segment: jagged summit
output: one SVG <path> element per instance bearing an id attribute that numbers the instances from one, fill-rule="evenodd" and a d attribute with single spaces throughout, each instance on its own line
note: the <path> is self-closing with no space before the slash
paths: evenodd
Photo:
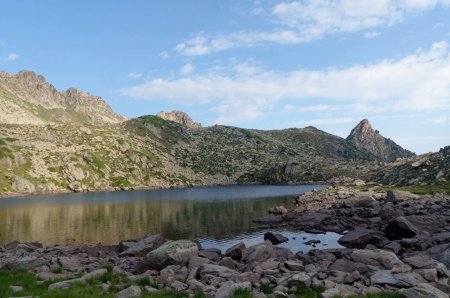
<path id="1" fill-rule="evenodd" d="M 181 111 L 174 110 L 170 112 L 166 112 L 162 111 L 156 114 L 156 116 L 165 120 L 173 121 L 186 126 L 190 128 L 200 128 L 202 127 L 200 123 L 196 122 L 194 122 L 190 116 L 186 113 Z"/>
<path id="2" fill-rule="evenodd" d="M 48 83 L 44 77 L 31 71 L 21 71 L 16 74 L 11 74 L 1 71 L 0 74 L 0 123 L 19 124 L 28 124 L 41 125 L 51 123 L 73 123 L 94 124 L 117 123 L 124 121 L 126 118 L 114 113 L 102 98 L 78 90 L 74 88 L 70 88 L 66 91 L 60 92 L 52 85 Z"/>
<path id="3" fill-rule="evenodd" d="M 404 149 L 393 141 L 389 139 L 385 138 L 380 134 L 378 130 L 374 130 L 371 125 L 368 119 L 363 119 L 351 132 L 347 139 L 351 143 L 357 148 L 362 151 L 368 153 L 372 155 L 378 160 L 388 162 L 394 161 L 396 158 L 403 157 L 408 157 L 416 155 L 409 151 Z"/>

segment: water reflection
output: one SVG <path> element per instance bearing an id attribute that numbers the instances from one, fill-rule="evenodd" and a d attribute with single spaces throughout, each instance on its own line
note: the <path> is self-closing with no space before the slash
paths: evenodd
<path id="1" fill-rule="evenodd" d="M 26 241 L 40 241 L 45 245 L 79 243 L 104 243 L 112 244 L 124 239 L 134 238 L 145 234 L 158 233 L 169 239 L 206 239 L 223 243 L 240 235 L 250 235 L 255 233 L 253 219 L 266 213 L 269 207 L 282 204 L 290 204 L 294 196 L 318 186 L 233 186 L 190 189 L 181 189 L 112 193 L 97 193 L 73 195 L 46 196 L 30 198 L 0 199 L 0 243 L 6 243 L 13 240 Z"/>

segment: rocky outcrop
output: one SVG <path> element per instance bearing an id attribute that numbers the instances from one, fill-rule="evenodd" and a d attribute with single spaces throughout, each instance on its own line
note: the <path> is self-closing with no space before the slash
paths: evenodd
<path id="1" fill-rule="evenodd" d="M 368 153 L 373 156 L 378 160 L 386 162 L 390 162 L 394 161 L 398 158 L 409 157 L 414 156 L 414 153 L 404 149 L 393 141 L 389 139 L 384 138 L 378 131 L 373 129 L 371 125 L 367 119 L 363 119 L 351 132 L 349 136 L 347 137 L 347 141 L 351 143 L 355 146 L 360 150 Z"/>
<path id="2" fill-rule="evenodd" d="M 389 185 L 405 186 L 408 185 L 442 185 L 443 190 L 448 189 L 450 185 L 450 146 L 446 146 L 435 153 L 429 153 L 414 157 L 398 160 L 385 166 L 369 172 L 367 178 L 375 183 L 381 183 Z"/>
<path id="3" fill-rule="evenodd" d="M 156 116 L 162 119 L 175 122 L 183 125 L 190 128 L 200 128 L 202 127 L 200 123 L 194 122 L 190 116 L 184 112 L 175 110 L 174 111 L 168 112 L 160 111 Z"/>
<path id="4" fill-rule="evenodd" d="M 27 124 L 40 125 L 52 123 L 80 123 L 97 124 L 118 123 L 123 122 L 126 118 L 114 113 L 104 100 L 99 97 L 71 88 L 64 92 L 57 91 L 53 85 L 49 84 L 43 76 L 30 71 L 22 71 L 14 75 L 4 72 L 0 72 L 0 123 L 17 124 Z"/>

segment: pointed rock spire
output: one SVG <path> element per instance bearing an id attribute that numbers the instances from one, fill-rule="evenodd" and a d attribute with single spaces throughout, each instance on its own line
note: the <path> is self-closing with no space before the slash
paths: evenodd
<path id="1" fill-rule="evenodd" d="M 378 160 L 386 162 L 391 162 L 400 157 L 409 157 L 414 155 L 414 153 L 404 149 L 393 141 L 389 139 L 385 138 L 380 134 L 378 130 L 374 130 L 371 125 L 368 119 L 363 119 L 351 132 L 349 136 L 347 137 L 347 141 L 351 143 L 360 150 L 369 154 L 376 158 Z"/>

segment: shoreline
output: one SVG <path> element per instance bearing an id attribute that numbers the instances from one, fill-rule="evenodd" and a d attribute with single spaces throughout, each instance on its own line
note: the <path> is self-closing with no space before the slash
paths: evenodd
<path id="1" fill-rule="evenodd" d="M 317 191 L 309 191 L 297 197 L 296 204 L 287 208 L 275 207 L 263 218 L 265 222 L 287 223 L 298 231 L 346 231 L 338 241 L 344 248 L 314 248 L 306 253 L 276 246 L 283 241 L 283 235 L 273 234 L 264 242 L 248 246 L 242 242 L 227 248 L 224 253 L 218 248 L 203 248 L 193 240 L 181 240 L 169 241 L 158 235 L 146 235 L 136 239 L 124 240 L 112 245 L 96 244 L 79 244 L 43 247 L 40 243 L 25 243 L 13 242 L 0 246 L 0 270 L 26 269 L 39 279 L 46 281 L 46 291 L 65 288 L 69 291 L 74 284 L 95 274 L 113 274 L 128 279 L 131 283 L 111 286 L 108 282 L 96 285 L 105 292 L 116 295 L 120 291 L 135 290 L 140 293 L 160 291 L 184 291 L 192 296 L 200 290 L 206 298 L 229 297 L 235 288 L 244 289 L 254 297 L 294 297 L 299 290 L 317 291 L 316 297 L 329 298 L 339 295 L 344 297 L 372 293 L 396 292 L 401 297 L 411 297 L 415 293 L 425 293 L 425 297 L 447 297 L 450 292 L 450 227 L 446 223 L 450 222 L 450 196 L 440 194 L 419 196 L 405 191 L 393 190 L 386 192 L 360 191 L 354 188 L 335 186 Z M 139 283 L 143 278 L 149 280 L 146 287 Z"/>
<path id="2" fill-rule="evenodd" d="M 125 189 L 104 188 L 98 189 L 94 189 L 86 191 L 81 192 L 73 191 L 69 189 L 63 189 L 55 191 L 17 192 L 12 192 L 0 193 L 0 199 L 15 198 L 20 198 L 52 195 L 67 194 L 98 193 L 121 192 L 141 191 L 145 191 L 167 189 L 178 189 L 201 188 L 205 188 L 223 186 L 240 186 L 265 185 L 269 186 L 271 185 L 275 186 L 316 185 L 328 185 L 331 183 L 324 181 L 309 181 L 307 182 L 299 182 L 283 184 L 276 184 L 252 183 L 226 183 L 222 184 L 220 183 L 200 185 L 182 185 L 166 186 L 142 186 L 132 187 Z"/>

